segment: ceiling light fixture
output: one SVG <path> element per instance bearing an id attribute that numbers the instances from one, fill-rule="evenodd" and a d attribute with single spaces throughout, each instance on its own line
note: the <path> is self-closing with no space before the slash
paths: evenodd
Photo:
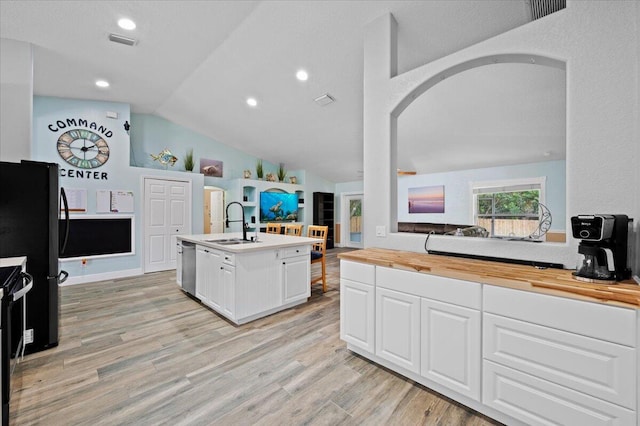
<path id="1" fill-rule="evenodd" d="M 305 81 L 308 80 L 308 73 L 304 70 L 298 70 L 296 74 L 296 78 L 301 81 Z"/>
<path id="2" fill-rule="evenodd" d="M 121 18 L 123 19 L 118 20 L 118 26 L 123 29 L 128 30 L 133 30 L 137 27 L 136 26 L 135 22 L 130 19 L 126 18 Z"/>
<path id="3" fill-rule="evenodd" d="M 105 80 L 97 80 L 95 83 L 96 86 L 102 88 L 106 88 L 110 86 L 109 82 L 108 82 Z"/>
<path id="4" fill-rule="evenodd" d="M 254 98 L 248 98 L 246 101 L 247 104 L 252 107 L 256 107 L 257 105 L 257 100 Z"/>

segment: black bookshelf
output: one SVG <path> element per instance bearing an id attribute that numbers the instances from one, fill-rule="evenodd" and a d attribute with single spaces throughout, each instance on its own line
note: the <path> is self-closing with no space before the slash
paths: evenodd
<path id="1" fill-rule="evenodd" d="M 315 225 L 328 226 L 327 244 L 326 248 L 330 249 L 334 248 L 334 193 L 317 192 L 313 192 L 313 224 Z"/>

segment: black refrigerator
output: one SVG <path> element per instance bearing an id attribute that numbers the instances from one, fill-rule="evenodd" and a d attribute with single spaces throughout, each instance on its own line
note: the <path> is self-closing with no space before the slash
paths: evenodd
<path id="1" fill-rule="evenodd" d="M 0 162 L 0 257 L 27 256 L 27 271 L 33 278 L 33 286 L 26 298 L 26 330 L 33 330 L 33 341 L 25 346 L 25 353 L 38 352 L 58 345 L 59 337 L 59 302 L 58 285 L 66 279 L 68 273 L 59 270 L 59 254 L 65 243 L 64 236 L 68 227 L 68 212 L 64 190 L 59 187 L 59 168 L 57 164 L 22 160 L 21 163 Z M 22 330 L 12 330 L 12 354 L 15 353 Z M 61 214 L 60 204 L 63 206 L 62 218 L 66 219 L 59 222 Z M 62 242 L 59 237 L 62 232 Z"/>

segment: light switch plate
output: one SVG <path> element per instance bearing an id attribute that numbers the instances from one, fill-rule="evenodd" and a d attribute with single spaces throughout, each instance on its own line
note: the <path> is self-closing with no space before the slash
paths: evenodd
<path id="1" fill-rule="evenodd" d="M 379 237 L 385 237 L 386 235 L 386 230 L 384 225 L 380 226 L 376 226 L 376 236 Z"/>

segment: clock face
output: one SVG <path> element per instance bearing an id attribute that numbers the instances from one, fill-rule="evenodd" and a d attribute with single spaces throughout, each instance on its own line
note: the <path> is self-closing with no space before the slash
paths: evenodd
<path id="1" fill-rule="evenodd" d="M 68 163 L 78 168 L 89 169 L 97 168 L 106 163 L 109 157 L 109 147 L 105 140 L 100 136 L 88 130 L 82 129 L 75 129 L 64 133 L 59 138 L 57 142 L 57 148 L 60 156 Z"/>

